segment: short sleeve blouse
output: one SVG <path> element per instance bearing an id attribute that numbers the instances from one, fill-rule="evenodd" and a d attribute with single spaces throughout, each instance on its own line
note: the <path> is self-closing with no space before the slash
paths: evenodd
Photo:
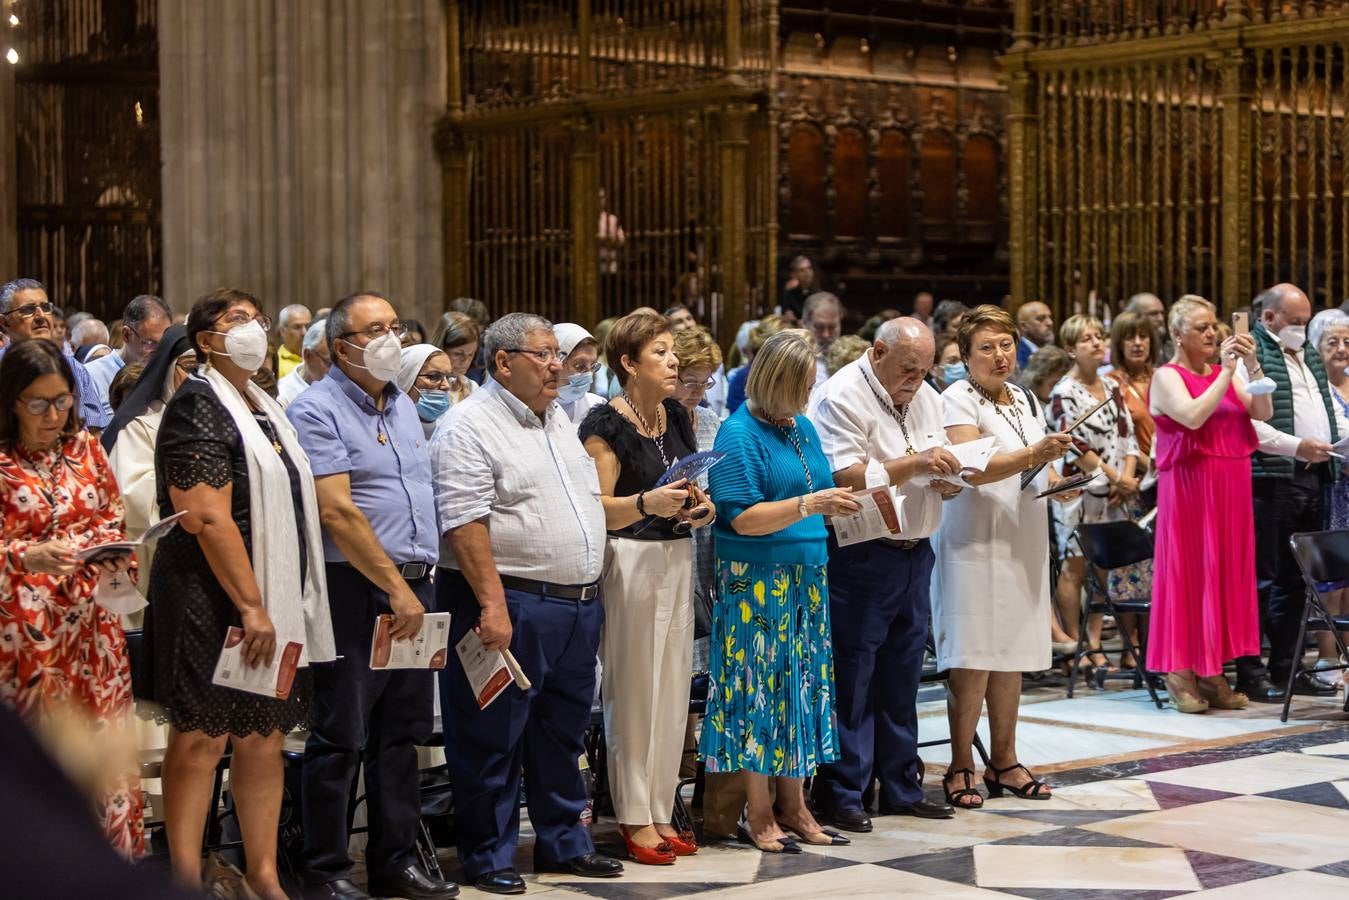
<path id="1" fill-rule="evenodd" d="M 641 434 L 631 422 L 609 403 L 592 408 L 579 427 L 578 435 L 583 442 L 592 436 L 599 437 L 611 448 L 618 460 L 620 468 L 613 495 L 625 498 L 653 488 L 670 464 L 697 451 L 698 445 L 687 410 L 674 399 L 666 399 L 663 404 L 666 427 L 663 438 L 664 460 L 654 440 Z M 645 519 L 623 529 L 610 531 L 610 535 L 648 540 L 664 540 L 688 537 L 675 534 L 671 520 L 656 519 L 636 534 L 636 529 L 644 524 Z"/>

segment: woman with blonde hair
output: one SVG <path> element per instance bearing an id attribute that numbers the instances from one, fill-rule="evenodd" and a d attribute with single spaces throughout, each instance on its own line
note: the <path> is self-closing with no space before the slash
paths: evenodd
<path id="1" fill-rule="evenodd" d="M 788 323 L 783 317 L 776 315 L 768 315 L 761 318 L 750 332 L 745 352 L 745 364 L 728 374 L 726 409 L 728 413 L 734 413 L 745 401 L 748 376 L 755 357 L 768 338 L 786 328 Z"/>
<path id="2" fill-rule="evenodd" d="M 445 354 L 450 364 L 450 377 L 447 389 L 450 405 L 460 402 L 475 390 L 479 384 L 469 376 L 477 363 L 481 333 L 480 325 L 466 313 L 450 311 L 440 317 L 430 343 Z"/>
<path id="3" fill-rule="evenodd" d="M 809 331 L 791 328 L 768 337 L 757 354 L 746 385 L 747 401 L 722 424 L 714 448 L 727 456 L 709 473 L 712 493 L 723 513 L 714 530 L 718 592 L 712 623 L 711 687 L 700 747 L 710 773 L 743 772 L 748 802 L 737 837 L 765 852 L 801 852 L 784 828 L 811 844 L 843 844 L 848 839 L 820 827 L 805 802 L 801 783 L 821 765 L 838 759 L 827 577 L 826 515 L 849 515 L 859 508 L 848 489 L 833 487 L 833 475 L 812 422 L 803 414 L 816 377 L 816 346 Z M 770 797 L 770 779 L 776 782 L 776 807 Z"/>

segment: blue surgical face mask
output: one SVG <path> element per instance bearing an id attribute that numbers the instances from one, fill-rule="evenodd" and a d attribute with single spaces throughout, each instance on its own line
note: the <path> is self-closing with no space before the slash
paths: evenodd
<path id="1" fill-rule="evenodd" d="M 968 370 L 966 365 L 962 360 L 954 363 L 946 364 L 942 367 L 941 376 L 943 381 L 947 386 L 967 377 Z"/>
<path id="2" fill-rule="evenodd" d="M 564 403 L 571 403 L 580 399 L 589 391 L 593 377 L 590 373 L 580 373 L 571 376 L 558 387 L 558 400 Z"/>
<path id="3" fill-rule="evenodd" d="M 451 404 L 448 391 L 440 390 L 419 390 L 419 398 L 416 404 L 416 408 L 421 419 L 427 422 L 433 422 L 437 420 L 449 409 Z"/>

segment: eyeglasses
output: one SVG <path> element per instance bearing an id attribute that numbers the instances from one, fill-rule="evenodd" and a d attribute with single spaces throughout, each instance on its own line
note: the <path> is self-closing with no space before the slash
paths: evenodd
<path id="1" fill-rule="evenodd" d="M 26 319 L 30 319 L 40 312 L 45 315 L 51 315 L 55 306 L 49 302 L 44 303 L 32 303 L 10 310 L 8 314 L 13 315 L 18 315 Z"/>
<path id="2" fill-rule="evenodd" d="M 255 321 L 266 331 L 270 331 L 272 324 L 271 318 L 261 313 L 251 316 L 241 310 L 226 315 L 216 322 L 220 326 L 224 326 L 224 330 L 246 325 L 251 321 Z"/>
<path id="3" fill-rule="evenodd" d="M 159 339 L 148 339 L 141 335 L 135 326 L 128 325 L 126 326 L 133 336 L 140 342 L 147 353 L 153 353 L 160 343 Z"/>
<path id="4" fill-rule="evenodd" d="M 342 333 L 339 337 L 344 340 L 353 336 L 362 335 L 372 341 L 382 337 L 387 334 L 392 334 L 400 338 L 406 333 L 405 325 L 401 322 L 395 321 L 389 324 L 374 323 L 362 331 L 353 331 Z"/>
<path id="5" fill-rule="evenodd" d="M 534 350 L 522 348 L 501 348 L 508 353 L 516 353 L 528 355 L 533 357 L 539 362 L 544 365 L 549 365 L 555 362 L 561 363 L 564 357 L 556 349 L 542 349 Z"/>
<path id="6" fill-rule="evenodd" d="M 704 381 L 680 379 L 680 383 L 686 390 L 709 390 L 716 385 L 716 379 L 713 377 L 709 377 Z"/>
<path id="7" fill-rule="evenodd" d="M 416 381 L 419 382 L 426 382 L 429 386 L 440 387 L 449 387 L 452 382 L 452 377 L 449 373 L 439 372 L 429 372 L 418 375 Z"/>
<path id="8" fill-rule="evenodd" d="M 39 416 L 46 414 L 50 407 L 54 407 L 59 412 L 67 412 L 73 407 L 75 400 L 73 393 L 66 392 L 53 398 L 37 398 L 20 401 L 29 414 Z"/>
<path id="9" fill-rule="evenodd" d="M 576 364 L 565 363 L 565 357 L 563 357 L 564 363 L 574 374 L 594 374 L 600 371 L 602 364 L 597 361 L 587 366 L 583 366 Z"/>

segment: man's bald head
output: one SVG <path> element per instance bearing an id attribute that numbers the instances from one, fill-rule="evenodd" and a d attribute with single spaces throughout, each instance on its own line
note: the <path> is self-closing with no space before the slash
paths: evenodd
<path id="1" fill-rule="evenodd" d="M 1047 346 L 1053 343 L 1053 331 L 1054 325 L 1052 313 L 1047 305 L 1038 301 L 1031 301 L 1020 306 L 1015 316 L 1019 332 L 1038 346 Z"/>
<path id="2" fill-rule="evenodd" d="M 1311 317 L 1311 304 L 1306 294 L 1298 287 L 1290 283 L 1279 283 L 1261 292 L 1254 300 L 1252 306 L 1266 330 L 1276 335 L 1284 328 L 1290 326 L 1306 326 Z"/>
<path id="3" fill-rule="evenodd" d="M 873 368 L 879 381 L 896 405 L 907 404 L 919 390 L 933 363 L 935 354 L 934 339 L 929 328 L 915 317 L 900 317 L 884 322 L 877 330 L 876 339 L 870 354 Z"/>

